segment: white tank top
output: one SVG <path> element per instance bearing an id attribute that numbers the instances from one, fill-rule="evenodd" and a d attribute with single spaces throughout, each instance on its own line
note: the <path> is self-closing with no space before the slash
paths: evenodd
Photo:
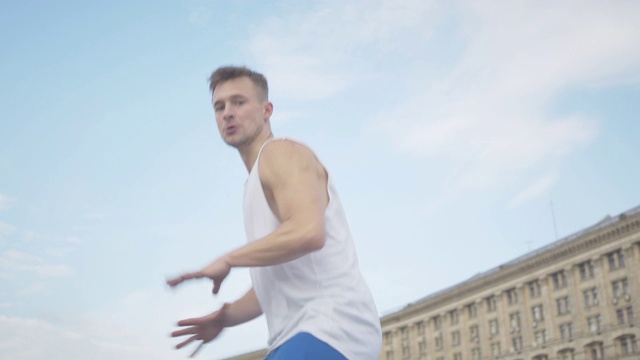
<path id="1" fill-rule="evenodd" d="M 345 214 L 330 176 L 328 184 L 329 203 L 325 212 L 325 224 L 326 240 L 323 248 L 292 261 L 280 265 L 250 268 L 250 273 L 254 290 L 267 321 L 269 333 L 269 350 L 273 350 L 298 333 L 307 332 L 333 347 L 350 360 L 378 360 L 381 348 L 381 332 L 379 318 L 372 296 L 360 273 L 357 257 Z M 245 184 L 244 201 L 244 211 L 245 229 L 248 242 L 264 237 L 278 228 L 280 223 L 270 208 L 265 197 L 259 176 L 260 153 L 268 141 L 263 146 Z"/>

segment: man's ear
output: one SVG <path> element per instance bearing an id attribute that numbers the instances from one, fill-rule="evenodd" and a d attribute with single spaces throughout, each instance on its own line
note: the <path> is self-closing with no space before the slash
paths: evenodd
<path id="1" fill-rule="evenodd" d="M 272 103 L 267 101 L 263 105 L 263 117 L 265 120 L 269 120 L 273 112 L 273 105 Z"/>

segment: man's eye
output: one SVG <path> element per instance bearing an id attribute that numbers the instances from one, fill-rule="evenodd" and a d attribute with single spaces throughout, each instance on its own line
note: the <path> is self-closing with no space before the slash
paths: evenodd
<path id="1" fill-rule="evenodd" d="M 243 105 L 245 102 L 245 100 L 235 100 L 234 103 L 234 105 Z"/>
<path id="2" fill-rule="evenodd" d="M 214 109 L 216 112 L 220 112 L 223 111 L 224 108 L 221 106 L 218 106 L 214 107 Z"/>

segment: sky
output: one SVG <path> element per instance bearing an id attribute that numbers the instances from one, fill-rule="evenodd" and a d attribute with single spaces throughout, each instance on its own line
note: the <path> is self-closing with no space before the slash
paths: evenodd
<path id="1" fill-rule="evenodd" d="M 159 0 L 94 2 L 90 1 L 2 1 L 0 5 L 0 344 L 0 359 L 184 359 L 191 352 L 172 349 L 177 342 L 169 337 L 178 319 L 206 314 L 242 295 L 251 286 L 247 269 L 234 269 L 215 298 L 207 281 L 192 282 L 172 291 L 165 286 L 165 278 L 201 267 L 245 242 L 241 205 L 246 171 L 236 151 L 219 140 L 206 79 L 216 67 L 231 64 L 248 66 L 267 75 L 274 109 L 272 123 L 275 135 L 297 139 L 313 148 L 336 182 L 357 247 L 362 271 L 382 315 L 594 224 L 640 205 L 640 1 L 477 1 L 465 0 L 243 1 Z M 225 331 L 220 339 L 202 349 L 199 358 L 218 359 L 266 347 L 267 335 L 264 317 Z"/>

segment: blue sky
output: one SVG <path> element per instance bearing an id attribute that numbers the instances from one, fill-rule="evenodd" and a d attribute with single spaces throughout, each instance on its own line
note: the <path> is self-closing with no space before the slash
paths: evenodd
<path id="1" fill-rule="evenodd" d="M 183 359 L 187 353 L 174 351 L 168 335 L 177 319 L 204 314 L 241 295 L 250 285 L 247 269 L 235 269 L 217 297 L 210 296 L 210 284 L 198 281 L 171 292 L 164 285 L 165 277 L 196 268 L 244 242 L 241 201 L 246 172 L 237 154 L 218 139 L 206 79 L 218 65 L 245 64 L 267 75 L 276 112 L 272 119 L 275 135 L 297 138 L 313 147 L 336 181 L 352 227 L 362 269 L 382 314 L 494 267 L 611 216 L 640 205 L 640 121 L 640 3 L 628 1 L 535 2 L 417 1 L 163 1 L 127 2 L 3 2 L 0 6 L 0 347 L 0 357 L 15 359 L 63 358 L 68 359 Z M 267 335 L 263 318 L 227 331 L 219 341 L 202 350 L 201 358 L 220 358 L 264 347 Z"/>

